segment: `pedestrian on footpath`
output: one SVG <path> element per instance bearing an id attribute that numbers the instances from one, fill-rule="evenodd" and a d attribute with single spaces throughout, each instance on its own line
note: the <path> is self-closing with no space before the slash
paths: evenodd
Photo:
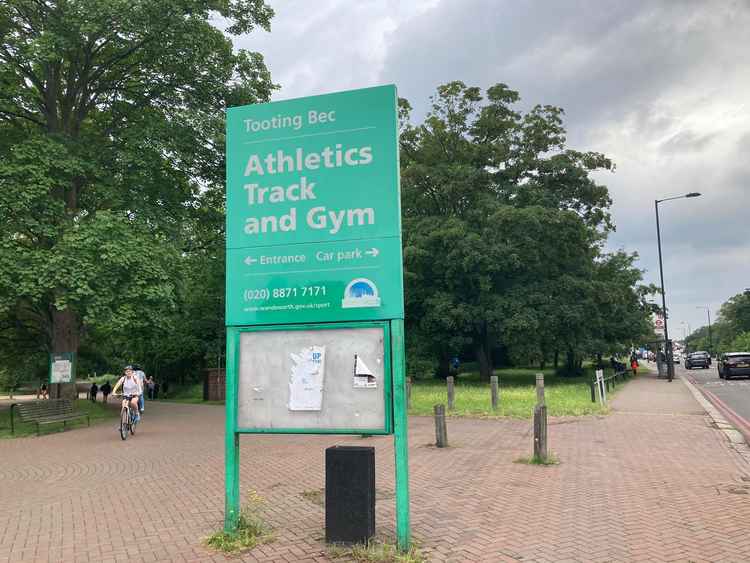
<path id="1" fill-rule="evenodd" d="M 146 379 L 146 375 L 141 366 L 137 364 L 133 366 L 135 376 L 138 380 L 142 390 L 142 392 L 139 398 L 138 407 L 139 405 L 139 414 L 142 415 L 145 409 L 145 401 Z"/>
<path id="2" fill-rule="evenodd" d="M 639 366 L 637 359 L 638 358 L 633 357 L 631 361 L 631 368 L 633 372 L 633 375 L 636 376 L 637 374 L 637 370 Z"/>
<path id="3" fill-rule="evenodd" d="M 148 376 L 146 380 L 146 383 L 148 394 L 149 399 L 152 400 L 155 398 L 155 389 L 156 385 L 154 380 L 152 376 Z"/>
<path id="4" fill-rule="evenodd" d="M 103 402 L 106 404 L 108 400 L 108 397 L 112 390 L 112 388 L 109 382 L 110 381 L 105 381 L 105 382 L 101 387 L 101 391 L 103 395 Z"/>
<path id="5" fill-rule="evenodd" d="M 96 402 L 96 398 L 99 390 L 99 388 L 95 382 L 93 382 L 91 387 L 89 391 L 90 399 L 92 402 Z"/>

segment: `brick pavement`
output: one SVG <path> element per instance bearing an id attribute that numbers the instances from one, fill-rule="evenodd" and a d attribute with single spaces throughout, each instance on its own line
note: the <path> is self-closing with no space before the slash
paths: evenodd
<path id="1" fill-rule="evenodd" d="M 550 445 L 561 463 L 550 468 L 513 463 L 531 451 L 531 423 L 519 420 L 449 420 L 450 449 L 438 450 L 431 446 L 434 436 L 430 418 L 416 418 L 410 420 L 410 458 L 413 532 L 425 555 L 434 561 L 750 561 L 750 538 L 741 523 L 750 519 L 750 474 L 747 466 L 700 410 L 683 395 L 684 386 L 645 377 L 628 384 L 615 396 L 613 415 L 550 420 Z M 232 560 L 203 549 L 201 539 L 219 527 L 223 516 L 223 409 L 212 405 L 151 404 L 137 437 L 122 443 L 111 423 L 43 437 L 0 441 L 0 561 L 326 561 L 322 509 L 302 493 L 323 490 L 324 449 L 333 443 L 376 446 L 379 533 L 392 536 L 394 525 L 392 442 L 389 437 L 244 436 L 241 442 L 241 487 L 255 489 L 268 501 L 264 513 L 278 539 Z"/>

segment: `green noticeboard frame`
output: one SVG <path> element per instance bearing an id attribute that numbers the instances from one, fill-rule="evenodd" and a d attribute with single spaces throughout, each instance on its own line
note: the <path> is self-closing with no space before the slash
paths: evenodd
<path id="1" fill-rule="evenodd" d="M 408 440 L 404 324 L 402 318 L 385 322 L 334 323 L 322 325 L 281 325 L 250 327 L 227 327 L 226 413 L 225 472 L 225 531 L 235 530 L 240 512 L 239 456 L 239 439 L 242 434 L 271 433 L 330 434 L 394 434 L 396 500 L 396 528 L 397 542 L 400 549 L 407 550 L 410 545 L 410 527 L 408 457 Z M 321 330 L 339 328 L 366 328 L 375 326 L 384 329 L 384 349 L 386 358 L 390 363 L 391 377 L 385 391 L 391 397 L 390 408 L 386 408 L 386 424 L 384 429 L 361 430 L 337 429 L 333 430 L 285 429 L 257 429 L 239 428 L 237 424 L 238 404 L 238 391 L 239 341 L 241 333 L 256 330 L 299 330 L 317 328 Z M 385 343 L 391 344 L 386 348 Z"/>

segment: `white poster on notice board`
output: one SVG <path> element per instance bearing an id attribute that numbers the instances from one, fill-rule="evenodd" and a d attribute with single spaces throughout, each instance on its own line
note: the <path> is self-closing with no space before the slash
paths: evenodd
<path id="1" fill-rule="evenodd" d="M 325 346 L 311 346 L 305 348 L 298 353 L 291 353 L 292 366 L 289 385 L 289 399 L 288 408 L 292 411 L 320 411 L 322 406 L 324 382 Z"/>

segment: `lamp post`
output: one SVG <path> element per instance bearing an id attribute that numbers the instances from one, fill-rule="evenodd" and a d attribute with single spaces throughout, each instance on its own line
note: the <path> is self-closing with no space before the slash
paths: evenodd
<path id="1" fill-rule="evenodd" d="M 660 233 L 659 210 L 659 204 L 667 201 L 685 198 L 699 197 L 701 194 L 696 192 L 692 192 L 687 194 L 660 199 L 655 199 L 655 207 L 657 234 L 658 252 L 660 273 L 662 302 L 664 321 L 665 349 L 665 354 L 667 362 L 667 369 L 668 381 L 671 382 L 674 377 L 674 367 L 672 355 L 672 344 L 669 338 L 668 331 L 668 317 L 666 303 L 664 284 L 663 267 Z"/>
<path id="2" fill-rule="evenodd" d="M 712 349 L 713 345 L 712 344 L 711 323 L 710 310 L 708 306 L 698 306 L 695 308 L 701 309 L 705 309 L 707 313 L 708 323 L 708 331 L 709 347 L 708 351 L 710 356 L 712 353 Z"/>

